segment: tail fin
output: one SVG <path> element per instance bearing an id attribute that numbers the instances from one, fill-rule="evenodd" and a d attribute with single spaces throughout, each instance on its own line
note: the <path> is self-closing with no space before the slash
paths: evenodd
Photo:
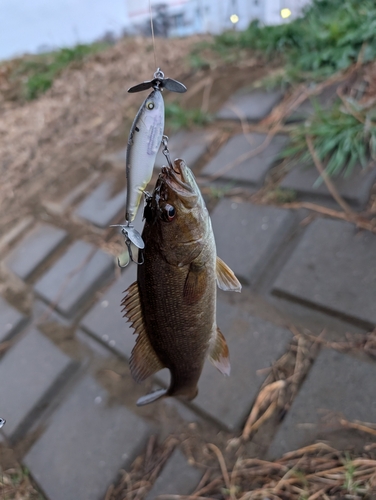
<path id="1" fill-rule="evenodd" d="M 153 402 L 163 397 L 167 394 L 167 389 L 160 389 L 156 391 L 155 391 L 144 396 L 138 399 L 137 403 L 137 406 L 143 406 Z"/>

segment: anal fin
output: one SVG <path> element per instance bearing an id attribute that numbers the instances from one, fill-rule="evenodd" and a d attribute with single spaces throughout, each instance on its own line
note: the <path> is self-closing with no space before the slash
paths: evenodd
<path id="1" fill-rule="evenodd" d="M 140 301 L 138 286 L 137 281 L 127 289 L 126 294 L 122 302 L 124 307 L 125 315 L 138 336 L 129 361 L 130 368 L 132 375 L 136 382 L 141 382 L 164 367 L 154 350 L 147 335 L 145 328 Z"/>
<path id="2" fill-rule="evenodd" d="M 219 288 L 225 291 L 231 291 L 240 292 L 242 288 L 241 284 L 236 277 L 234 273 L 227 265 L 224 261 L 217 256 L 216 265 L 216 269 L 217 283 Z"/>
<path id="3" fill-rule="evenodd" d="M 229 351 L 225 338 L 217 326 L 215 339 L 213 341 L 213 345 L 209 357 L 210 360 L 219 371 L 223 374 L 229 376 L 231 367 L 230 368 Z"/>

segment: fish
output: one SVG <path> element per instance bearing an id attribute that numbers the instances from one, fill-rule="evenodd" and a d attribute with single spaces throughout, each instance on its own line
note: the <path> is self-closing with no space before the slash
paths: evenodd
<path id="1" fill-rule="evenodd" d="M 182 159 L 177 159 L 169 166 L 162 167 L 153 192 L 147 199 L 144 211 L 145 224 L 142 234 L 145 246 L 140 252 L 143 263 L 137 267 L 137 280 L 126 290 L 122 303 L 124 315 L 138 336 L 130 358 L 130 368 L 132 376 L 137 382 L 141 382 L 161 369 L 168 368 L 170 372 L 170 384 L 168 388 L 155 391 L 140 398 L 136 403 L 139 407 L 165 397 L 178 396 L 187 400 L 195 398 L 198 392 L 198 383 L 207 355 L 217 369 L 225 375 L 230 375 L 229 351 L 225 338 L 216 323 L 216 286 L 224 290 L 241 291 L 241 285 L 232 270 L 218 257 L 210 217 L 203 198 L 192 172 Z"/>
<path id="2" fill-rule="evenodd" d="M 150 93 L 141 106 L 134 120 L 130 131 L 126 153 L 126 170 L 127 188 L 126 211 L 125 218 L 128 224 L 135 219 L 142 196 L 147 185 L 151 179 L 157 154 L 162 142 L 164 127 L 165 110 L 163 97 L 160 90 L 156 89 Z"/>

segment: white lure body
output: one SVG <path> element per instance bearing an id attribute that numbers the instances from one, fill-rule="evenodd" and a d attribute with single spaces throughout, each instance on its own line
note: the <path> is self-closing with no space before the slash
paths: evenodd
<path id="1" fill-rule="evenodd" d="M 157 89 L 152 91 L 142 104 L 133 122 L 129 136 L 126 157 L 127 198 L 126 205 L 126 220 L 129 224 L 134 220 L 144 191 L 152 176 L 154 165 L 162 140 L 164 128 L 164 102 L 161 91 Z"/>

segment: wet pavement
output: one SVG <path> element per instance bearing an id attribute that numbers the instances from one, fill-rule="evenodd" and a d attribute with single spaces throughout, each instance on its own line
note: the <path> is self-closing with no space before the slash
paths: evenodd
<path id="1" fill-rule="evenodd" d="M 121 273 L 115 272 L 115 258 L 91 243 L 78 240 L 58 227 L 38 221 L 23 231 L 3 257 L 3 267 L 34 296 L 33 315 L 28 318 L 0 297 L 0 342 L 12 342 L 0 360 L 0 416 L 8 421 L 0 432 L 11 444 L 30 439 L 22 459 L 47 499 L 103 500 L 110 484 L 116 481 L 120 469 L 128 469 L 136 457 L 144 451 L 149 437 L 165 433 L 166 429 L 159 416 L 171 410 L 171 401 L 161 401 L 149 408 L 136 408 L 135 403 L 139 396 L 148 392 L 151 384 L 162 385 L 168 381 L 164 374 L 139 386 L 132 381 L 127 364 L 135 339 L 121 312 L 120 304 L 124 290 L 135 280 L 136 266 L 132 264 Z M 219 292 L 218 300 L 218 324 L 228 341 L 233 371 L 229 379 L 223 378 L 208 362 L 200 380 L 198 397 L 187 406 L 174 402 L 179 419 L 187 422 L 207 422 L 215 429 L 239 435 L 271 366 L 288 351 L 292 336 L 290 325 L 315 333 L 325 328 L 327 337 L 345 341 L 350 331 L 364 337 L 376 327 L 376 235 L 358 230 L 352 223 L 317 214 L 307 218 L 309 212 L 255 203 L 238 194 L 232 197 L 220 196 L 211 213 L 218 254 L 235 271 L 244 286 L 242 295 Z M 331 412 L 349 420 L 376 422 L 375 361 L 324 347 L 320 350 L 283 421 L 275 432 L 265 456 L 273 457 L 320 439 L 328 440 L 336 424 L 323 417 Z M 289 138 L 277 135 L 267 148 L 255 154 L 248 154 L 261 145 L 266 136 L 235 133 L 218 149 L 211 147 L 217 134 L 208 132 L 181 132 L 171 140 L 173 155 L 186 157 L 205 184 L 220 188 L 224 180 L 231 183 L 231 188 L 249 188 L 249 194 L 263 186 L 272 169 L 281 162 L 280 153 Z M 96 231 L 122 219 L 125 201 L 124 190 L 112 195 L 111 182 L 107 176 L 94 179 L 87 196 L 78 202 L 73 197 L 58 209 L 63 211 L 70 207 L 71 218 L 83 220 Z M 176 449 L 146 498 L 151 499 L 160 494 L 189 494 L 199 483 L 202 473 L 187 462 L 180 450 Z M 218 120 L 261 120 L 282 97 L 272 93 L 238 93 L 218 114 Z M 325 186 L 313 187 L 317 176 L 314 170 L 294 169 L 281 181 L 280 189 L 294 190 L 298 199 L 321 203 L 328 198 Z M 375 167 L 345 180 L 335 180 L 339 191 L 355 208 L 363 208 L 367 202 L 376 177 Z M 118 163 L 125 155 L 121 150 L 113 159 Z M 233 111 L 240 104 L 244 117 Z"/>

